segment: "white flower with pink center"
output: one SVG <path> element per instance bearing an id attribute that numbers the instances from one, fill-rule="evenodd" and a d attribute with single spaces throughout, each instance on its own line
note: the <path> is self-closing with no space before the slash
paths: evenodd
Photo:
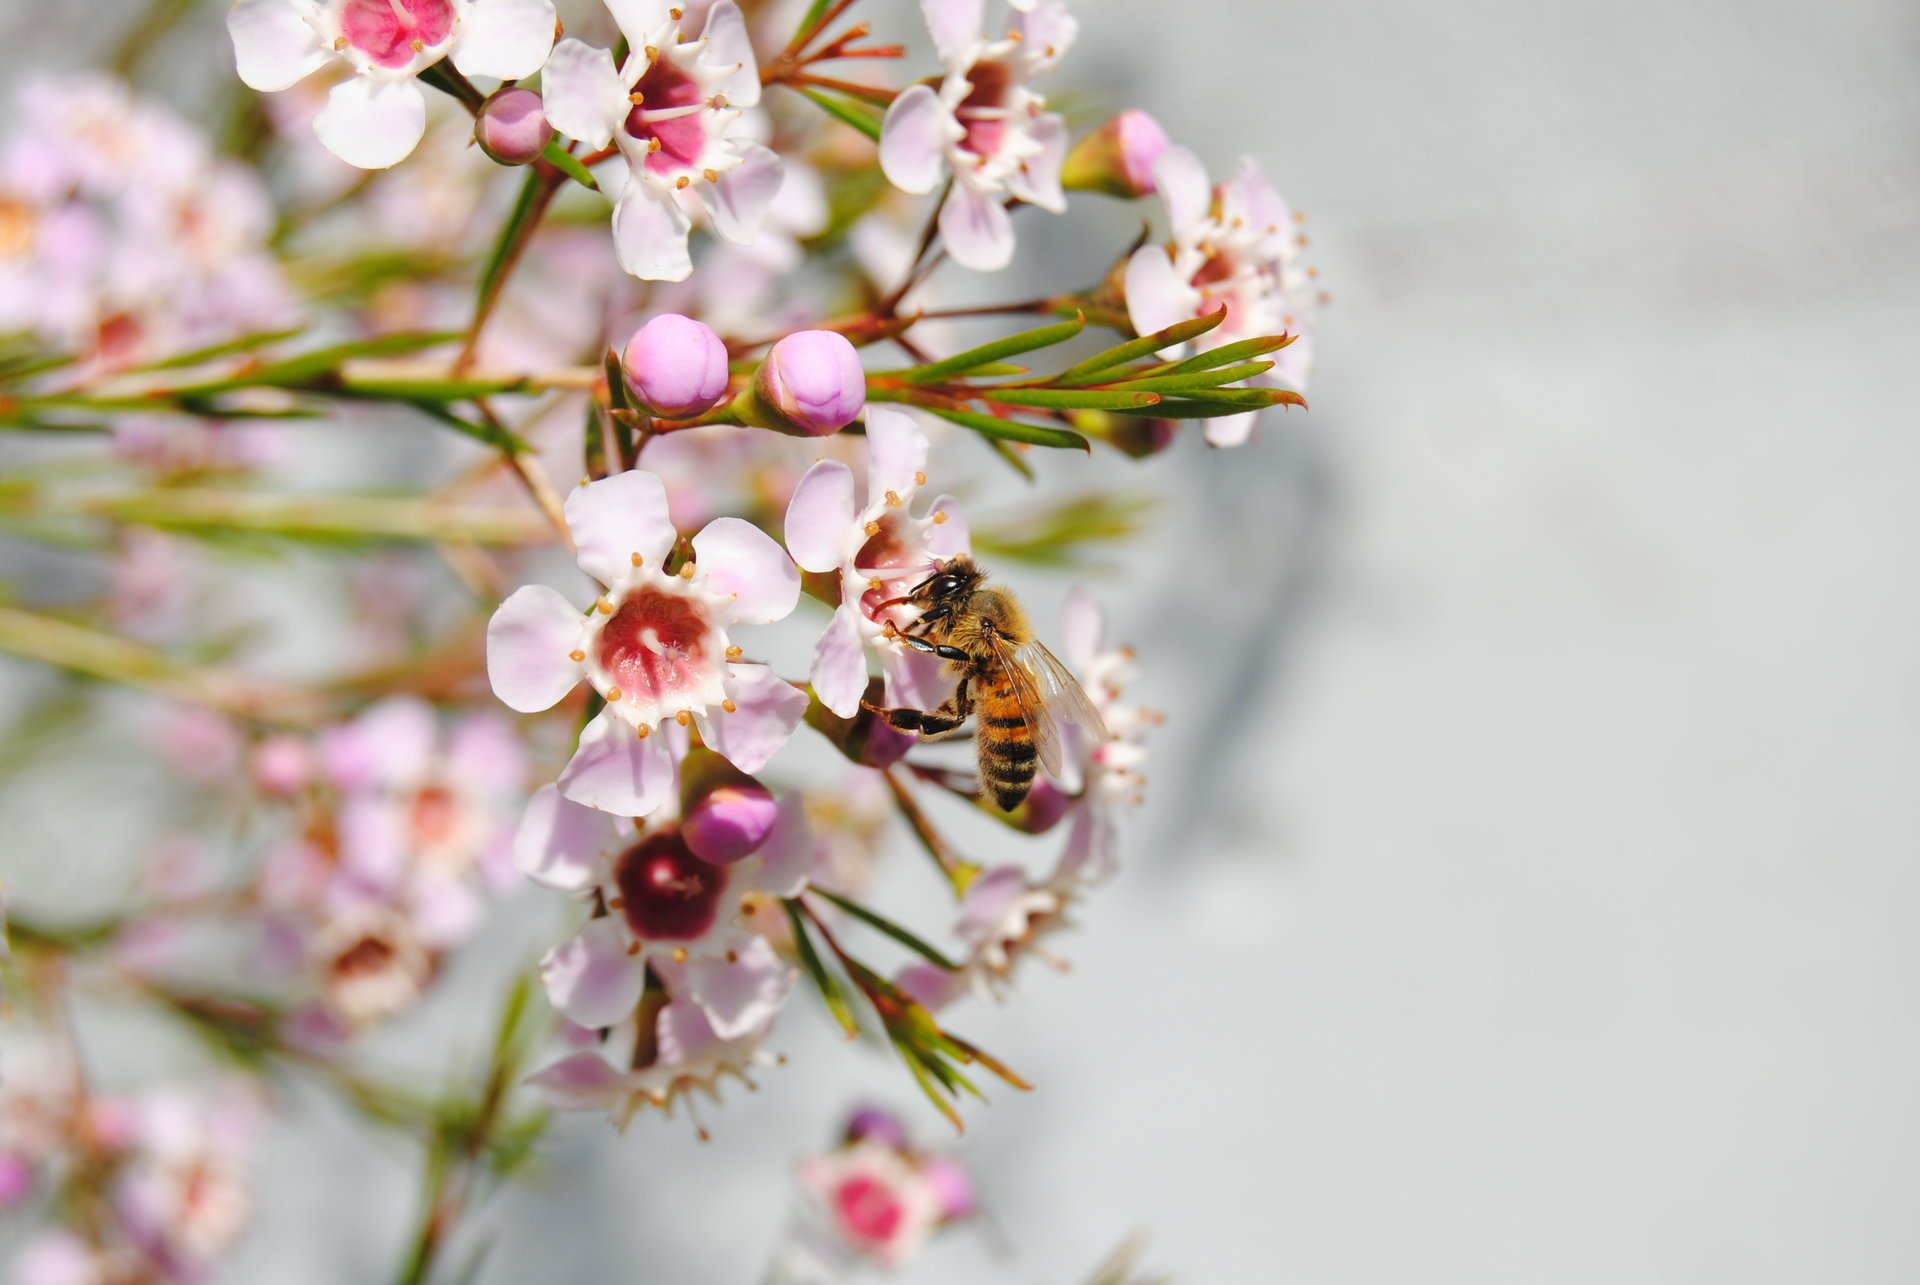
<path id="1" fill-rule="evenodd" d="M 1089 593 L 1077 586 L 1068 597 L 1063 625 L 1062 645 L 1108 731 L 1106 741 L 1090 745 L 1076 734 L 1071 750 L 1079 768 L 1079 791 L 1068 803 L 1069 837 L 1059 867 L 1071 877 L 1097 880 L 1109 876 L 1117 867 L 1118 821 L 1121 814 L 1142 802 L 1145 787 L 1146 735 L 1163 721 L 1161 714 L 1123 702 L 1124 690 L 1138 675 L 1133 648 L 1108 644 L 1105 614 Z"/>
<path id="2" fill-rule="evenodd" d="M 1034 75 L 1051 69 L 1076 35 L 1077 25 L 1058 0 L 1036 0 L 1020 6 L 1005 37 L 993 41 L 984 35 L 984 0 L 922 0 L 922 8 L 945 73 L 938 86 L 915 85 L 902 92 L 889 107 L 880 136 L 879 160 L 891 183 L 909 193 L 929 193 L 951 172 L 953 183 L 938 217 L 940 233 L 955 262 L 979 271 L 1005 268 L 1014 253 L 1014 233 L 1006 202 L 1009 196 L 1059 214 L 1066 209 L 1060 174 L 1067 152 L 1067 128 L 1060 115 L 1044 111 L 1046 100 L 1028 83 Z"/>
<path id="3" fill-rule="evenodd" d="M 426 99 L 416 80 L 420 72 L 448 57 L 462 74 L 513 80 L 529 76 L 540 69 L 553 46 L 557 19 L 552 0 L 234 0 L 227 19 L 240 79 L 253 89 L 270 92 L 289 88 L 337 58 L 356 74 L 334 87 L 314 124 L 322 145 L 345 162 L 366 169 L 385 169 L 406 158 L 422 138 L 426 121 Z"/>
<path id="4" fill-rule="evenodd" d="M 781 160 L 741 128 L 742 109 L 756 105 L 761 91 L 757 64 L 741 12 L 733 0 L 722 0 L 710 8 L 700 37 L 684 39 L 681 9 L 661 0 L 607 0 L 631 50 L 623 66 L 616 67 L 612 52 L 568 38 L 556 47 L 542 77 L 545 113 L 555 129 L 596 149 L 617 144 L 628 170 L 613 213 L 613 234 L 621 267 L 642 280 L 680 281 L 692 274 L 688 237 L 694 216 L 703 213 L 720 237 L 740 245 L 751 244 L 783 180 Z"/>
<path id="5" fill-rule="evenodd" d="M 1259 336 L 1292 333 L 1299 338 L 1275 354 L 1276 367 L 1253 382 L 1304 392 L 1311 356 L 1309 329 L 1316 300 L 1308 274 L 1296 263 L 1301 243 L 1291 209 L 1250 159 L 1243 161 L 1239 176 L 1212 189 L 1202 163 L 1187 148 L 1169 147 L 1154 164 L 1155 182 L 1166 206 L 1173 235 L 1171 246 L 1143 245 L 1130 259 L 1125 272 L 1125 295 L 1131 323 L 1141 335 L 1227 307 L 1227 318 L 1198 341 L 1203 350 Z M 1216 446 L 1238 446 L 1249 436 L 1257 410 L 1208 420 L 1206 439 Z"/>
<path id="6" fill-rule="evenodd" d="M 800 1183 L 837 1248 L 874 1261 L 889 1269 L 901 1267 L 915 1255 L 944 1218 L 946 1206 L 940 1187 L 898 1149 L 872 1141 L 863 1141 L 849 1147 L 804 1159 L 799 1168 Z"/>
<path id="7" fill-rule="evenodd" d="M 879 653 L 890 702 L 930 709 L 944 699 L 942 662 L 894 639 L 888 625 L 903 626 L 912 616 L 910 608 L 885 606 L 946 560 L 969 550 L 968 530 L 951 496 L 940 495 L 922 516 L 913 516 L 912 503 L 927 480 L 928 442 L 919 428 L 905 412 L 873 405 L 865 414 L 869 462 L 865 504 L 857 503 L 853 470 L 837 460 L 820 460 L 799 480 L 784 520 L 786 540 L 795 562 L 810 573 L 839 573 L 841 601 L 816 647 L 810 679 L 822 705 L 843 718 L 857 714 L 868 681 L 867 650 Z"/>
<path id="8" fill-rule="evenodd" d="M 624 1130 L 636 1114 L 649 1107 L 669 1113 L 682 1102 L 697 1119 L 696 1097 L 718 1101 L 720 1083 L 731 1076 L 754 1088 L 750 1073 L 753 1066 L 773 1064 L 775 1059 L 761 1049 L 771 1018 L 730 1038 L 719 1035 L 701 1007 L 677 996 L 658 1008 L 644 1005 L 602 1036 L 597 1030 L 576 1028 L 580 1041 L 591 1046 L 567 1055 L 529 1078 L 555 1106 L 566 1109 L 605 1111 L 616 1127 Z"/>
<path id="9" fill-rule="evenodd" d="M 358 1030 L 407 1011 L 423 997 L 437 964 L 411 919 L 389 905 L 361 899 L 339 908 L 314 936 L 309 946 L 319 973 L 325 1013 L 343 1033 Z"/>
<path id="10" fill-rule="evenodd" d="M 550 786 L 535 794 L 515 842 L 515 859 L 528 878 L 550 888 L 588 897 L 608 913 L 588 920 L 573 939 L 549 952 L 540 967 L 553 1006 L 583 1027 L 611 1027 L 630 1016 L 645 990 L 649 968 L 702 1012 L 720 1038 L 734 1039 L 772 1019 L 791 986 L 794 973 L 757 929 L 757 921 L 778 915 L 771 899 L 794 897 L 806 886 L 817 856 L 798 793 L 782 799 L 772 830 L 755 853 L 732 863 L 713 863 L 694 854 L 675 825 L 638 833 L 633 823 L 575 804 Z"/>
<path id="11" fill-rule="evenodd" d="M 1010 988 L 1015 967 L 1022 958 L 1034 957 L 1062 970 L 1066 965 L 1038 946 L 1040 939 L 1068 926 L 1066 914 L 1077 892 L 1076 866 L 1065 857 L 1045 881 L 1035 881 L 1016 865 L 993 866 L 975 877 L 962 901 L 955 933 L 969 948 L 958 970 L 948 970 L 920 962 L 905 967 L 897 979 L 902 988 L 930 1009 L 939 1009 L 970 993 L 984 999 L 1002 995 Z"/>
<path id="12" fill-rule="evenodd" d="M 564 505 L 580 568 L 607 588 L 584 615 L 551 587 L 521 587 L 498 608 L 488 627 L 488 672 L 494 691 L 507 706 L 525 714 L 549 709 L 584 679 L 606 704 L 583 731 L 575 754 L 559 778 L 560 793 L 578 803 L 626 817 L 644 817 L 666 800 L 675 785 L 675 760 L 665 736 L 653 735 L 665 719 L 696 727 L 704 743 L 746 772 L 756 772 L 785 744 L 805 712 L 806 696 L 761 664 L 741 663 L 728 631 L 735 624 L 766 624 L 786 617 L 798 602 L 799 572 L 777 543 L 741 518 L 717 517 L 691 540 L 694 559 L 671 576 L 664 568 L 677 539 L 660 478 L 638 469 L 582 485 Z"/>
<path id="13" fill-rule="evenodd" d="M 135 1105 L 135 1148 L 114 1182 L 113 1199 L 123 1229 L 152 1261 L 170 1264 L 169 1279 L 200 1280 L 244 1229 L 252 1209 L 252 1176 L 247 1163 L 260 1123 L 260 1104 L 244 1083 L 235 1083 L 216 1095 L 196 1096 L 177 1090 L 161 1090 L 145 1096 Z"/>

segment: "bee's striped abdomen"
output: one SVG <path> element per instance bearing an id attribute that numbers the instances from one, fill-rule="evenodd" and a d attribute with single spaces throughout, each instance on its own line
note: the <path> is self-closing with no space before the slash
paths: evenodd
<path id="1" fill-rule="evenodd" d="M 982 788 L 1003 810 L 1012 811 L 1028 795 L 1037 767 L 1038 754 L 1027 719 L 1010 680 L 1004 673 L 992 673 L 976 695 L 976 710 L 979 770 Z"/>

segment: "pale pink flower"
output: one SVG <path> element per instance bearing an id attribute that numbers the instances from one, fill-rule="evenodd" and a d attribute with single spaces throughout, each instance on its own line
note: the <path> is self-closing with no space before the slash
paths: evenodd
<path id="1" fill-rule="evenodd" d="M 514 81 L 539 71 L 554 43 L 556 14 L 551 0 L 234 0 L 227 19 L 240 78 L 253 89 L 272 92 L 287 89 L 338 57 L 355 73 L 334 87 L 314 124 L 321 143 L 342 160 L 362 168 L 382 170 L 405 159 L 419 142 L 426 124 L 426 97 L 415 80 L 420 72 L 448 57 L 461 73 Z"/>
<path id="2" fill-rule="evenodd" d="M 888 637 L 887 624 L 906 624 L 900 608 L 881 609 L 880 603 L 903 594 L 941 562 L 968 550 L 968 530 L 951 497 L 939 496 L 922 517 L 913 516 L 911 503 L 926 484 L 927 440 L 907 413 L 876 405 L 867 412 L 868 477 L 865 504 L 857 503 L 854 472 L 838 460 L 820 460 L 802 477 L 789 504 L 785 522 L 786 542 L 798 566 L 813 573 L 839 572 L 841 602 L 817 644 L 812 665 L 812 685 L 823 706 L 844 718 L 856 714 L 868 680 L 866 652 L 877 651 L 887 680 L 889 701 L 929 709 L 944 699 L 941 662 Z"/>
<path id="3" fill-rule="evenodd" d="M 1211 189 L 1203 164 L 1188 149 L 1167 147 L 1153 166 L 1156 184 L 1166 206 L 1173 236 L 1170 246 L 1145 245 L 1134 253 L 1125 270 L 1125 292 L 1130 321 L 1141 335 L 1227 307 L 1227 318 L 1198 341 L 1203 350 L 1254 337 L 1290 332 L 1300 337 L 1273 356 L 1277 366 L 1256 382 L 1304 393 L 1311 357 L 1309 330 L 1317 297 L 1297 260 L 1301 244 L 1291 210 L 1251 160 L 1244 160 L 1237 178 Z M 1249 436 L 1257 410 L 1207 420 L 1206 439 L 1216 446 L 1238 446 Z"/>
<path id="4" fill-rule="evenodd" d="M 201 1280 L 244 1229 L 252 1207 L 252 1176 L 246 1164 L 260 1123 L 260 1106 L 245 1084 L 236 1084 L 204 1097 L 173 1088 L 150 1093 L 137 1103 L 137 1133 L 129 1159 L 116 1178 L 113 1197 L 123 1232 L 170 1280 Z"/>
<path id="5" fill-rule="evenodd" d="M 922 0 L 922 8 L 945 73 L 937 86 L 915 85 L 902 92 L 888 108 L 878 148 L 882 170 L 894 185 L 912 194 L 932 191 L 949 172 L 954 182 L 939 215 L 940 233 L 955 262 L 980 271 L 998 270 L 1011 262 L 1015 235 L 1006 202 L 1010 196 L 1058 214 L 1066 209 L 1060 175 L 1067 151 L 1067 127 L 1059 115 L 1044 111 L 1045 101 L 1028 83 L 1034 75 L 1051 69 L 1073 40 L 1078 27 L 1059 0 L 1033 0 L 1021 6 L 1006 36 L 994 41 L 984 35 L 984 0 Z"/>
<path id="6" fill-rule="evenodd" d="M 917 1253 L 942 1220 L 945 1206 L 940 1189 L 930 1182 L 912 1160 L 897 1149 L 873 1140 L 804 1159 L 799 1168 L 800 1182 L 828 1231 L 843 1248 L 892 1270 L 901 1267 Z"/>
<path id="7" fill-rule="evenodd" d="M 605 904 L 609 914 L 588 920 L 573 939 L 549 952 L 540 967 L 549 997 L 560 1012 L 584 1026 L 607 1027 L 626 1019 L 640 999 L 649 969 L 671 981 L 677 996 L 701 1009 L 719 1036 L 730 1040 L 768 1021 L 785 998 L 794 976 L 755 925 L 776 915 L 771 900 L 795 896 L 806 886 L 817 856 L 799 794 L 783 798 L 772 831 L 753 855 L 725 864 L 706 861 L 691 852 L 677 826 L 637 833 L 633 823 L 578 805 L 548 786 L 535 794 L 515 841 L 515 859 L 523 873 L 539 884 Z"/>
<path id="8" fill-rule="evenodd" d="M 1074 871 L 1063 862 L 1047 879 L 1037 881 L 1016 865 L 993 866 L 975 877 L 963 898 L 955 933 L 969 948 L 959 970 L 945 970 L 926 962 L 904 967 L 896 981 L 915 998 L 931 1009 L 939 1009 L 970 993 L 984 999 L 1005 995 L 1018 961 L 1031 956 L 1058 968 L 1065 966 L 1038 945 L 1040 940 L 1068 926 L 1066 914 L 1078 890 Z"/>
<path id="9" fill-rule="evenodd" d="M 660 478 L 638 469 L 580 486 L 564 506 L 580 568 L 607 588 L 585 615 L 551 587 L 523 586 L 495 612 L 488 629 L 488 670 L 494 691 L 511 709 L 531 713 L 550 708 L 584 679 L 607 703 L 580 736 L 578 749 L 558 780 L 560 791 L 573 801 L 628 817 L 646 816 L 669 796 L 674 784 L 674 756 L 664 737 L 651 734 L 666 720 L 696 724 L 703 742 L 746 772 L 756 772 L 784 745 L 804 714 L 806 697 L 763 665 L 741 663 L 728 631 L 734 624 L 767 624 L 787 616 L 798 602 L 799 573 L 778 544 L 741 518 L 717 517 L 691 540 L 695 560 L 673 576 L 663 569 L 677 538 Z"/>
<path id="10" fill-rule="evenodd" d="M 326 1011 L 347 1031 L 360 1029 L 405 1012 L 421 1000 L 433 975 L 436 962 L 410 920 L 392 907 L 367 900 L 342 909 L 313 937 L 310 948 L 320 972 Z"/>
<path id="11" fill-rule="evenodd" d="M 1125 688 L 1137 677 L 1138 668 L 1132 647 L 1110 645 L 1104 613 L 1091 595 L 1077 585 L 1069 594 L 1063 622 L 1062 647 L 1080 677 L 1085 691 L 1100 713 L 1108 734 L 1106 741 L 1091 744 L 1075 727 L 1069 752 L 1077 769 L 1076 791 L 1067 802 L 1068 840 L 1060 865 L 1071 877 L 1096 880 L 1109 876 L 1117 867 L 1117 833 L 1119 817 L 1142 801 L 1145 787 L 1146 735 L 1161 723 L 1162 716 L 1124 701 Z"/>
<path id="12" fill-rule="evenodd" d="M 558 131 L 597 149 L 616 143 L 627 166 L 613 215 L 613 231 L 621 267 L 642 280 L 683 281 L 692 271 L 687 238 L 695 215 L 703 214 L 722 238 L 740 244 L 751 243 L 783 180 L 780 158 L 736 128 L 743 110 L 759 102 L 760 86 L 757 63 L 739 7 L 730 0 L 711 5 L 699 38 L 685 38 L 683 11 L 666 0 L 608 0 L 631 51 L 618 69 L 611 52 L 568 38 L 556 46 L 542 78 L 546 115 Z"/>

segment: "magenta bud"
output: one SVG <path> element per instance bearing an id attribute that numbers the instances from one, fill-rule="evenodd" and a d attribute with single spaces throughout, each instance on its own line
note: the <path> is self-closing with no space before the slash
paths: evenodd
<path id="1" fill-rule="evenodd" d="M 966 1217 L 976 1209 L 974 1187 L 970 1177 L 958 1162 L 947 1156 L 932 1156 L 925 1159 L 921 1166 L 921 1176 L 935 1193 L 940 1203 L 942 1221 L 953 1221 Z"/>
<path id="2" fill-rule="evenodd" d="M 538 93 L 525 88 L 509 87 L 496 92 L 483 103 L 475 118 L 474 135 L 481 149 L 496 162 L 508 166 L 526 165 L 539 158 L 555 134 L 544 115 L 542 99 Z"/>
<path id="3" fill-rule="evenodd" d="M 1066 189 L 1099 191 L 1119 197 L 1138 197 L 1153 194 L 1156 190 L 1152 167 L 1171 142 L 1163 128 L 1147 113 L 1132 108 L 1114 117 L 1075 144 L 1062 169 L 1062 183 Z"/>
<path id="4" fill-rule="evenodd" d="M 267 737 L 258 743 L 252 752 L 251 769 L 256 784 L 266 794 L 281 796 L 293 794 L 306 785 L 314 773 L 314 754 L 307 742 L 293 736 L 281 734 Z"/>
<path id="5" fill-rule="evenodd" d="M 865 375 L 855 348 L 844 336 L 834 331 L 812 330 L 790 334 L 774 345 L 761 367 L 754 387 L 760 401 L 776 420 L 771 426 L 797 435 L 824 436 L 837 432 L 862 414 L 866 399 Z"/>
<path id="6" fill-rule="evenodd" d="M 905 1147 L 907 1140 L 903 1125 L 897 1116 L 881 1108 L 863 1107 L 855 1112 L 849 1120 L 844 1132 L 844 1141 L 850 1144 L 865 1141 L 871 1141 L 890 1148 L 899 1149 Z"/>
<path id="7" fill-rule="evenodd" d="M 675 419 L 690 418 L 706 412 L 726 397 L 729 377 L 726 347 L 713 330 L 701 322 L 671 312 L 651 318 L 628 342 L 622 359 L 626 384 L 635 401 L 652 415 Z"/>
<path id="8" fill-rule="evenodd" d="M 762 845 L 774 826 L 778 808 L 770 791 L 755 781 L 744 784 L 726 784 L 713 789 L 697 800 L 682 822 L 682 835 L 688 847 L 696 856 L 716 864 L 729 864 L 750 855 Z"/>

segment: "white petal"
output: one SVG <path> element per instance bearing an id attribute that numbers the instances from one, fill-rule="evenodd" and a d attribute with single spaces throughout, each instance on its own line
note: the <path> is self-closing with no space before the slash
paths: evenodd
<path id="1" fill-rule="evenodd" d="M 1204 165 L 1194 153 L 1183 147 L 1173 145 L 1166 148 L 1154 162 L 1153 173 L 1156 186 L 1168 209 L 1169 220 L 1176 233 L 1205 219 L 1211 207 L 1211 188 Z"/>
<path id="2" fill-rule="evenodd" d="M 616 253 L 623 270 L 642 280 L 681 281 L 691 275 L 692 265 L 687 242 L 692 220 L 674 199 L 662 193 L 635 171 L 614 210 L 613 225 Z"/>
<path id="3" fill-rule="evenodd" d="M 252 89 L 269 92 L 287 89 L 326 63 L 329 57 L 316 32 L 294 0 L 235 0 L 226 20 L 234 46 L 239 78 Z"/>
<path id="4" fill-rule="evenodd" d="M 923 537 L 923 550 L 932 559 L 943 562 L 954 556 L 970 552 L 970 528 L 955 499 L 944 495 L 935 500 L 929 511 L 930 516 L 946 513 L 946 521 L 931 525 Z"/>
<path id="5" fill-rule="evenodd" d="M 542 71 L 541 86 L 544 113 L 555 130 L 597 149 L 607 146 L 631 108 L 624 85 L 609 50 L 592 47 L 576 39 L 565 39 L 554 47 Z"/>
<path id="6" fill-rule="evenodd" d="M 1025 49 L 1042 69 L 1053 67 L 1077 39 L 1079 25 L 1061 0 L 1029 0 L 1024 4 L 1016 4 L 1011 7 L 1025 11 L 1014 23 L 1015 29 L 1021 32 Z"/>
<path id="7" fill-rule="evenodd" d="M 940 58 L 945 63 L 965 56 L 981 38 L 983 30 L 984 8 L 982 0 L 921 0 L 922 11 Z"/>
<path id="8" fill-rule="evenodd" d="M 690 997 L 706 1013 L 716 1035 L 726 1040 L 742 1037 L 774 1016 L 792 983 L 793 972 L 781 961 L 765 938 L 754 936 L 738 952 L 734 962 L 712 957 L 697 958 L 686 968 Z"/>
<path id="9" fill-rule="evenodd" d="M 800 589 L 800 573 L 783 548 L 770 537 L 747 521 L 731 516 L 713 519 L 692 541 L 698 573 L 705 584 L 720 595 L 732 595 L 734 620 L 761 625 L 785 618 L 795 607 Z"/>
<path id="10" fill-rule="evenodd" d="M 474 0 L 463 20 L 451 59 L 461 73 L 511 80 L 527 77 L 540 70 L 553 46 L 557 14 L 551 0 Z"/>
<path id="11" fill-rule="evenodd" d="M 627 936 L 610 916 L 589 920 L 573 939 L 549 951 L 539 964 L 542 981 L 553 1005 L 572 1021 L 590 1028 L 609 1027 L 631 1016 L 645 986 L 645 962 L 627 953 Z"/>
<path id="12" fill-rule="evenodd" d="M 567 1056 L 528 1077 L 527 1083 L 538 1087 L 552 1104 L 563 1109 L 586 1109 L 606 1106 L 624 1090 L 626 1080 L 596 1052 L 582 1051 Z"/>
<path id="13" fill-rule="evenodd" d="M 946 170 L 946 147 L 951 140 L 965 133 L 929 85 L 914 85 L 896 97 L 886 113 L 879 142 L 879 157 L 882 170 L 891 184 L 915 195 L 933 190 Z"/>
<path id="14" fill-rule="evenodd" d="M 1014 249 L 1014 236 L 1011 219 L 998 193 L 976 191 L 963 182 L 956 182 L 949 191 L 939 216 L 939 229 L 953 259 L 962 266 L 978 271 L 994 271 L 1004 268 L 1011 261 Z"/>
<path id="15" fill-rule="evenodd" d="M 857 551 L 860 542 L 852 471 L 842 462 L 824 459 L 816 462 L 797 483 L 786 514 L 784 533 L 789 552 L 798 565 L 809 572 L 823 573 L 837 569 Z M 876 410 L 869 408 L 869 423 Z"/>
<path id="16" fill-rule="evenodd" d="M 740 164 L 721 174 L 707 195 L 707 206 L 714 230 L 722 237 L 737 244 L 749 244 L 755 239 L 767 212 L 783 183 L 783 167 L 780 158 L 768 148 L 753 142 L 734 143 L 734 149 L 742 158 Z"/>
<path id="17" fill-rule="evenodd" d="M 646 564 L 659 567 L 678 537 L 670 518 L 663 482 L 653 473 L 635 469 L 576 487 L 565 500 L 564 515 L 576 545 L 578 566 L 606 586 L 617 584 L 632 571 L 632 556 L 638 553 Z"/>
<path id="18" fill-rule="evenodd" d="M 810 675 L 814 691 L 824 707 L 843 718 L 850 718 L 857 714 L 869 680 L 869 676 L 859 623 L 858 607 L 842 602 L 816 644 Z"/>
<path id="19" fill-rule="evenodd" d="M 604 710 L 582 732 L 577 750 L 557 781 L 561 793 L 575 802 L 623 817 L 642 817 L 652 812 L 672 794 L 675 783 L 674 761 L 661 734 L 638 739 L 635 728 L 610 710 Z"/>
<path id="20" fill-rule="evenodd" d="M 774 674 L 767 666 L 755 664 L 732 664 L 724 690 L 736 706 L 734 713 L 714 711 L 700 721 L 701 732 L 709 747 L 729 759 L 740 771 L 758 772 L 788 740 L 801 721 L 808 703 L 806 695 Z"/>
<path id="21" fill-rule="evenodd" d="M 703 34 L 709 45 L 702 59 L 714 65 L 738 64 L 738 70 L 718 88 L 732 107 L 747 108 L 756 105 L 760 99 L 761 84 L 755 55 L 743 16 L 734 0 L 721 0 L 709 11 Z"/>
<path id="22" fill-rule="evenodd" d="M 416 696 L 397 696 L 381 700 L 358 715 L 349 726 L 370 784 L 403 788 L 418 783 L 427 770 L 439 740 L 439 728 L 432 707 Z"/>
<path id="23" fill-rule="evenodd" d="M 751 879 L 752 889 L 781 899 L 797 896 L 807 885 L 822 856 L 821 847 L 806 818 L 804 796 L 798 791 L 791 791 L 780 798 L 773 828 L 762 843 Z"/>
<path id="24" fill-rule="evenodd" d="M 669 10 L 674 7 L 673 0 L 606 0 L 606 6 L 611 12 L 622 33 L 637 54 L 659 30 L 671 21 Z"/>
<path id="25" fill-rule="evenodd" d="M 510 708 L 526 714 L 549 709 L 567 694 L 583 675 L 579 664 L 571 660 L 569 653 L 578 648 L 585 623 L 583 614 L 552 588 L 532 584 L 515 591 L 494 613 L 487 630 L 487 664 L 489 680 L 496 695 Z"/>
<path id="26" fill-rule="evenodd" d="M 1258 415 L 1258 411 L 1247 411 L 1241 413 L 1213 418 L 1207 421 L 1205 436 L 1208 443 L 1216 447 L 1227 448 L 1240 446 L 1247 441 Z"/>
<path id="27" fill-rule="evenodd" d="M 530 881 L 561 892 L 583 892 L 594 885 L 604 871 L 605 860 L 619 840 L 616 820 L 608 814 L 567 800 L 554 785 L 548 785 L 533 793 L 514 836 L 512 850 L 515 865 Z"/>
<path id="28" fill-rule="evenodd" d="M 1008 179 L 1008 191 L 1025 201 L 1054 213 L 1063 213 L 1067 206 L 1061 183 L 1061 174 L 1068 148 L 1068 132 L 1063 118 L 1053 113 L 1044 113 L 1032 123 L 1029 133 L 1042 150 L 1024 161 L 1021 172 Z"/>
<path id="29" fill-rule="evenodd" d="M 866 417 L 869 462 L 867 502 L 871 507 L 884 503 L 888 491 L 905 500 L 919 487 L 927 463 L 929 447 L 924 433 L 912 417 L 905 412 L 884 406 L 869 406 Z"/>
<path id="30" fill-rule="evenodd" d="M 345 162 L 363 169 L 385 169 L 409 156 L 424 133 L 426 112 L 424 95 L 414 80 L 377 81 L 367 76 L 355 76 L 332 89 L 326 107 L 315 117 L 315 130 L 324 147 Z"/>
<path id="31" fill-rule="evenodd" d="M 1068 659 L 1083 673 L 1100 653 L 1106 632 L 1105 614 L 1099 603 L 1084 586 L 1076 585 L 1069 590 L 1063 612 L 1062 643 Z"/>
<path id="32" fill-rule="evenodd" d="M 1130 322 L 1138 334 L 1147 335 L 1194 316 L 1194 309 L 1199 299 L 1198 292 L 1178 276 L 1171 260 L 1163 248 L 1149 245 L 1137 249 L 1127 263 L 1124 287 Z"/>

